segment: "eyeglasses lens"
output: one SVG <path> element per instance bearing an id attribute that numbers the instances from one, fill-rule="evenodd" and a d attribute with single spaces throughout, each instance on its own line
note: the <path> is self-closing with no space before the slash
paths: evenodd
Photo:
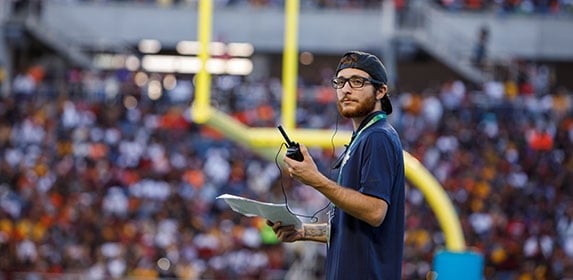
<path id="1" fill-rule="evenodd" d="M 343 88 L 347 81 L 348 82 L 349 82 L 350 87 L 353 88 L 359 88 L 363 87 L 367 79 L 359 77 L 352 77 L 347 79 L 338 77 L 339 78 L 334 78 L 332 81 L 332 86 L 336 89 L 338 89 Z"/>

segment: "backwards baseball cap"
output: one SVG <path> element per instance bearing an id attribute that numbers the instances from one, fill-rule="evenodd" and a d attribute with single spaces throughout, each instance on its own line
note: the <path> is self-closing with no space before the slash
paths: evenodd
<path id="1" fill-rule="evenodd" d="M 387 73 L 385 67 L 378 57 L 372 54 L 364 52 L 358 51 L 351 51 L 344 54 L 340 60 L 336 70 L 336 75 L 342 70 L 348 68 L 352 68 L 359 69 L 368 73 L 374 81 L 374 83 L 383 84 L 387 84 Z M 389 98 L 389 94 L 387 93 L 381 100 L 380 99 L 382 107 L 386 114 L 392 114 L 392 106 Z"/>

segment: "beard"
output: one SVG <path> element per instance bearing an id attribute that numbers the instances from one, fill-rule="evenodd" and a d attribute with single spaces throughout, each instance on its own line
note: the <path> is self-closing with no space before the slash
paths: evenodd
<path id="1" fill-rule="evenodd" d="M 359 103 L 354 107 L 350 108 L 350 107 L 343 108 L 340 99 L 337 103 L 337 107 L 339 112 L 343 117 L 347 118 L 351 118 L 364 117 L 374 111 L 377 102 L 374 93 L 367 98 Z"/>

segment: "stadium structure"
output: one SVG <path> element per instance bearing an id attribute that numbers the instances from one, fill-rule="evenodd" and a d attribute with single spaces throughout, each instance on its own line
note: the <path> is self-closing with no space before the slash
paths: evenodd
<path id="1" fill-rule="evenodd" d="M 179 81 L 193 81 L 196 87 L 195 98 L 200 94 L 197 76 L 204 72 L 213 77 L 238 77 L 247 81 L 282 79 L 284 91 L 285 71 L 295 70 L 292 96 L 300 103 L 316 102 L 325 81 L 340 55 L 348 50 L 366 50 L 380 55 L 388 69 L 391 89 L 398 99 L 401 92 L 424 92 L 430 85 L 450 81 L 464 81 L 473 103 L 488 107 L 480 99 L 491 87 L 518 80 L 530 70 L 528 64 L 542 65 L 553 84 L 573 89 L 573 36 L 568 35 L 573 28 L 573 5 L 564 0 L 544 5 L 526 2 L 509 8 L 507 2 L 441 1 L 296 1 L 296 34 L 288 37 L 288 4 L 295 1 L 209 1 L 212 6 L 209 17 L 208 42 L 201 41 L 201 1 L 3 1 L 0 5 L 0 35 L 1 96 L 8 97 L 15 94 L 17 76 L 39 69 L 43 78 L 55 87 L 52 92 L 37 92 L 57 98 L 68 85 L 70 70 L 77 69 L 97 76 L 121 72 L 128 76 L 140 73 L 150 80 L 163 80 L 163 84 L 146 83 L 144 92 L 149 100 L 158 100 L 166 89 L 165 77 L 172 77 Z M 431 251 L 432 269 L 417 262 L 405 268 L 411 277 L 417 273 L 440 279 L 459 279 L 460 274 L 474 280 L 479 278 L 504 279 L 526 272 L 573 277 L 565 272 L 540 272 L 542 260 L 527 262 L 537 269 L 515 265 L 508 269 L 504 268 L 505 262 L 495 263 L 497 250 L 483 257 L 467 250 L 479 243 L 472 239 L 459 248 L 444 228 L 461 226 L 456 223 L 439 221 L 446 237 L 433 237 L 437 248 L 446 249 Z M 291 269 L 264 274 L 268 279 L 320 276 L 320 271 L 309 267 L 308 259 L 320 260 L 320 249 L 303 253 L 295 249 L 301 256 Z M 260 156 L 271 161 L 278 142 L 265 130 L 252 137 L 262 141 L 251 146 L 254 154 L 261 150 Z M 419 181 L 413 173 L 425 173 L 424 168 L 411 163 L 409 180 L 422 191 L 431 204 L 432 193 L 444 190 L 424 187 L 434 177 Z M 210 123 L 207 119 L 195 122 L 210 124 L 237 142 L 245 141 L 235 127 L 226 125 L 225 117 L 221 116 Z M 331 135 L 327 134 L 324 141 L 311 142 L 320 134 L 293 133 L 296 139 L 327 149 L 331 145 Z M 8 275 L 19 277 L 40 271 L 0 267 Z M 158 272 L 153 277 L 173 278 L 162 265 L 165 256 L 156 262 Z M 208 98 L 209 106 L 226 103 L 215 91 Z M 305 125 L 297 122 L 295 108 L 291 108 L 291 118 L 290 128 Z M 440 196 L 431 206 L 433 215 L 440 211 L 436 203 L 450 204 Z M 284 57 L 289 51 L 294 52 L 294 67 L 288 68 L 290 62 Z M 79 269 L 64 272 L 63 277 L 77 277 Z M 342 145 L 347 134 L 337 134 L 337 145 Z M 311 88 L 302 96 L 296 96 L 297 88 Z M 92 99 L 84 94 L 72 96 L 65 97 Z M 139 278 L 125 274 L 115 278 Z M 208 278 L 216 273 L 212 272 L 199 277 Z M 544 95 L 553 93 L 549 91 L 531 95 Z M 200 48 L 208 45 L 210 51 L 206 52 Z M 8 246 L 0 247 L 11 255 Z M 233 111 L 223 105 L 221 111 Z M 461 213 L 452 213 L 455 220 Z"/>

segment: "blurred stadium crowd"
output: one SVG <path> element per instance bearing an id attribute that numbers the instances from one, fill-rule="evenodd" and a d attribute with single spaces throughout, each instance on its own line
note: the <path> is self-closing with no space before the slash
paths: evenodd
<path id="1" fill-rule="evenodd" d="M 284 202 L 281 186 L 285 186 L 291 206 L 298 212 L 310 214 L 326 203 L 320 195 L 283 177 L 276 164 L 229 140 L 210 128 L 193 123 L 188 117 L 194 89 L 191 80 L 182 78 L 158 100 L 148 99 L 145 88 L 136 87 L 133 73 L 123 71 L 99 73 L 70 69 L 64 82 L 57 82 L 40 67 L 32 67 L 14 77 L 12 94 L 0 98 L 0 279 L 42 279 L 46 276 L 61 279 L 142 279 L 148 278 L 225 279 L 282 279 L 287 276 L 304 275 L 304 279 L 320 278 L 325 247 L 317 244 L 278 244 L 261 219 L 241 217 L 215 198 L 218 194 L 229 193 L 277 203 Z M 573 115 L 571 91 L 554 84 L 544 66 L 526 64 L 519 79 L 487 83 L 474 88 L 458 80 L 437 82 L 420 92 L 398 91 L 393 93 L 395 111 L 390 118 L 402 137 L 404 149 L 420 160 L 445 188 L 457 210 L 468 246 L 484 255 L 486 279 L 573 279 Z M 214 107 L 251 126 L 274 126 L 280 122 L 281 85 L 279 79 L 258 80 L 229 76 L 215 76 L 213 80 Z M 407 225 L 404 279 L 422 279 L 430 270 L 435 252 L 444 246 L 444 235 L 419 189 L 407 186 Z M 297 116 L 298 126 L 309 128 L 351 129 L 347 121 L 337 118 L 333 90 L 327 86 L 300 84 Z M 326 174 L 335 175 L 328 167 L 335 157 L 335 150 L 313 148 L 312 152 Z"/>

